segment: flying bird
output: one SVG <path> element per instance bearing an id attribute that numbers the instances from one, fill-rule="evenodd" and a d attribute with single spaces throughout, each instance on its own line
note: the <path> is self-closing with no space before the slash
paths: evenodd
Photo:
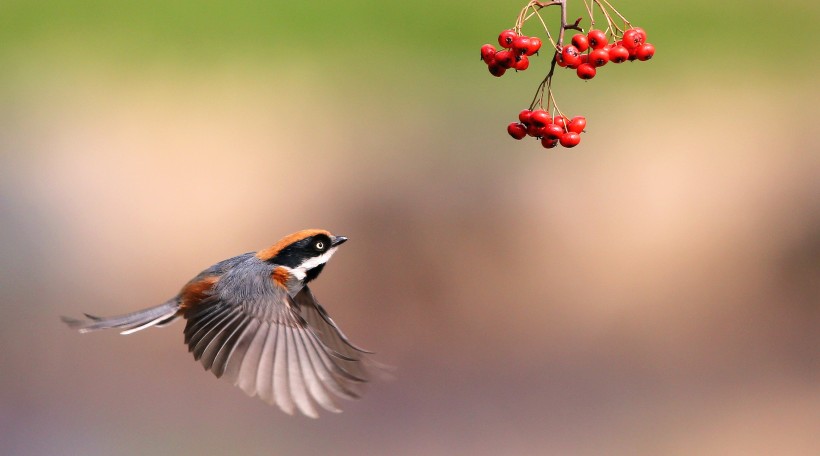
<path id="1" fill-rule="evenodd" d="M 128 314 L 105 318 L 86 314 L 87 319 L 81 320 L 63 317 L 64 322 L 82 333 L 105 329 L 118 329 L 125 335 L 151 327 L 162 327 L 179 318 L 185 319 L 184 340 L 193 356 L 217 377 L 227 379 L 251 396 L 256 395 L 291 415 L 296 410 L 309 417 L 318 418 L 317 404 L 330 412 L 340 412 L 337 398 L 352 399 L 360 397 L 364 384 L 370 380 L 377 364 L 368 355 L 373 354 L 352 344 L 319 303 L 307 284 L 317 278 L 338 247 L 348 239 L 343 236 L 334 236 L 327 230 L 309 229 L 288 235 L 269 248 L 244 254 L 219 262 L 201 272 L 182 287 L 178 294 L 160 305 Z"/>

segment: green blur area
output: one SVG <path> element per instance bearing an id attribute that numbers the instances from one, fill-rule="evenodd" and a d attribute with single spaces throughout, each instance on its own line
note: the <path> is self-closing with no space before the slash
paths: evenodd
<path id="1" fill-rule="evenodd" d="M 115 72 L 131 73 L 158 66 L 193 72 L 207 71 L 210 67 L 241 59 L 262 67 L 276 68 L 308 61 L 339 79 L 367 81 L 396 78 L 411 72 L 413 78 L 447 80 L 470 84 L 475 78 L 461 72 L 477 65 L 477 48 L 484 42 L 493 42 L 498 31 L 511 26 L 520 6 L 518 2 L 476 1 L 449 1 L 377 2 L 373 1 L 307 2 L 183 0 L 171 2 L 150 0 L 140 2 L 7 0 L 0 5 L 0 65 L 7 83 L 17 65 L 34 62 L 53 71 L 88 60 L 101 60 Z M 653 65 L 667 77 L 707 64 L 719 71 L 742 77 L 739 71 L 753 69 L 771 77 L 788 74 L 797 82 L 809 80 L 817 63 L 817 53 L 804 52 L 797 60 L 802 64 L 797 68 L 784 64 L 786 55 L 796 58 L 801 45 L 812 43 L 812 30 L 820 18 L 820 9 L 815 2 L 798 1 L 769 4 L 762 2 L 734 1 L 644 2 L 634 0 L 617 2 L 621 12 L 634 23 L 645 27 L 659 54 Z M 570 18 L 584 13 L 581 2 L 570 3 Z M 536 34 L 540 26 L 534 19 L 524 30 Z M 547 22 L 556 15 L 545 10 Z M 413 86 L 401 89 L 413 92 Z"/>
<path id="2" fill-rule="evenodd" d="M 128 87 L 146 80 L 209 84 L 227 74 L 248 77 L 273 87 L 307 85 L 297 90 L 316 90 L 326 102 L 355 111 L 368 123 L 383 121 L 373 110 L 410 112 L 409 117 L 430 119 L 442 126 L 439 135 L 446 135 L 452 118 L 460 118 L 465 126 L 453 134 L 470 135 L 469 125 L 494 128 L 529 104 L 550 63 L 545 52 L 524 72 L 493 79 L 477 56 L 482 43 L 494 43 L 499 31 L 512 26 L 522 3 L 489 1 L 333 2 L 234 1 L 42 1 L 8 0 L 0 5 L 0 102 L 24 107 L 39 99 L 72 97 L 76 87 Z M 753 96 L 764 95 L 787 100 L 804 96 L 797 92 L 813 89 L 819 62 L 817 53 L 802 52 L 792 43 L 812 43 L 812 30 L 820 19 L 818 4 L 807 1 L 783 2 L 777 5 L 744 1 L 653 2 L 631 0 L 616 2 L 622 14 L 646 30 L 658 53 L 650 63 L 635 62 L 601 69 L 599 77 L 584 84 L 570 70 L 559 70 L 553 85 L 559 104 L 565 112 L 593 116 L 639 92 L 654 100 L 669 92 L 713 90 L 725 84 Z M 524 33 L 545 37 L 540 23 L 534 19 L 524 26 Z M 569 8 L 569 18 L 586 14 L 581 2 L 573 1 Z M 558 8 L 549 8 L 542 13 L 550 26 L 558 21 Z M 604 21 L 597 11 L 598 25 Z"/>

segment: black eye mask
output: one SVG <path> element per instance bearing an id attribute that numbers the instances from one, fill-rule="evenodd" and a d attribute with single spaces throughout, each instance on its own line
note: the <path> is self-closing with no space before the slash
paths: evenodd
<path id="1" fill-rule="evenodd" d="M 273 258 L 270 261 L 275 264 L 285 266 L 291 268 L 296 268 L 308 259 L 322 254 L 328 251 L 331 245 L 331 239 L 322 233 L 296 242 L 282 250 Z M 320 243 L 322 248 L 317 248 Z"/>

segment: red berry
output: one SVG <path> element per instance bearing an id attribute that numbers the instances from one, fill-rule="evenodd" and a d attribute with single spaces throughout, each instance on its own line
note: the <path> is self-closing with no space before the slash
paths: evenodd
<path id="1" fill-rule="evenodd" d="M 533 124 L 530 124 L 527 128 L 527 133 L 529 136 L 536 137 L 540 137 L 544 136 L 545 126 L 537 126 Z"/>
<path id="2" fill-rule="evenodd" d="M 584 63 L 579 65 L 577 69 L 577 73 L 578 77 L 582 79 L 587 80 L 594 78 L 596 74 L 596 70 L 594 66 L 588 63 Z"/>
<path id="3" fill-rule="evenodd" d="M 530 124 L 530 117 L 532 113 L 533 112 L 528 109 L 526 109 L 519 112 L 518 118 L 520 122 L 526 125 Z"/>
<path id="4" fill-rule="evenodd" d="M 557 125 L 563 129 L 566 127 L 569 121 L 565 116 L 559 114 L 559 115 L 554 117 L 553 120 L 553 124 Z"/>
<path id="5" fill-rule="evenodd" d="M 515 65 L 516 61 L 516 56 L 512 51 L 508 50 L 500 50 L 495 55 L 495 61 L 506 69 L 511 68 Z"/>
<path id="6" fill-rule="evenodd" d="M 505 48 L 511 48 L 514 40 L 517 35 L 513 30 L 509 29 L 500 33 L 499 38 L 498 36 L 498 41 L 501 46 Z"/>
<path id="7" fill-rule="evenodd" d="M 631 49 L 636 48 L 642 45 L 646 41 L 646 36 L 645 32 L 641 29 L 636 28 L 632 28 L 624 32 L 623 37 L 623 44 L 627 49 Z"/>
<path id="8" fill-rule="evenodd" d="M 550 149 L 556 147 L 558 143 L 558 139 L 552 139 L 545 137 L 541 138 L 541 143 L 544 148 Z"/>
<path id="9" fill-rule="evenodd" d="M 581 63 L 588 63 L 589 61 L 589 54 L 581 54 Z"/>
<path id="10" fill-rule="evenodd" d="M 529 56 L 533 55 L 538 52 L 542 45 L 542 41 L 539 38 L 535 37 L 530 37 L 530 43 L 526 51 L 525 50 L 525 55 Z"/>
<path id="11" fill-rule="evenodd" d="M 512 49 L 516 52 L 520 54 L 525 54 L 530 45 L 530 38 L 526 36 L 518 36 L 513 39 L 512 45 Z"/>
<path id="12" fill-rule="evenodd" d="M 527 127 L 520 123 L 513 122 L 508 125 L 507 130 L 510 136 L 517 140 L 524 138 L 527 134 Z"/>
<path id="13" fill-rule="evenodd" d="M 585 117 L 581 116 L 576 116 L 571 120 L 567 126 L 567 128 L 570 132 L 581 133 L 584 129 L 587 123 Z"/>
<path id="14" fill-rule="evenodd" d="M 567 66 L 571 67 L 579 65 L 581 62 L 580 52 L 578 50 L 575 46 L 570 45 L 564 47 L 561 53 L 562 60 Z"/>
<path id="15" fill-rule="evenodd" d="M 556 59 L 557 65 L 561 67 L 566 68 L 576 69 L 579 63 L 573 62 L 573 64 L 568 64 L 564 59 L 562 53 L 556 53 Z M 580 54 L 580 63 L 585 63 L 587 54 Z"/>
<path id="16" fill-rule="evenodd" d="M 548 124 L 544 130 L 543 137 L 551 139 L 557 139 L 561 137 L 565 132 L 563 127 L 555 124 Z"/>
<path id="17" fill-rule="evenodd" d="M 624 46 L 620 45 L 616 45 L 611 48 L 609 52 L 609 58 L 611 62 L 616 63 L 621 63 L 627 60 L 629 56 L 629 52 Z"/>
<path id="18" fill-rule="evenodd" d="M 606 35 L 603 31 L 595 29 L 590 31 L 587 35 L 590 47 L 594 49 L 599 49 L 603 47 L 607 44 L 607 40 Z"/>
<path id="19" fill-rule="evenodd" d="M 496 50 L 492 44 L 486 44 L 481 47 L 481 58 L 485 63 L 489 63 L 491 59 L 495 56 Z"/>
<path id="20" fill-rule="evenodd" d="M 580 33 L 573 36 L 571 40 L 572 45 L 576 47 L 580 52 L 586 51 L 589 47 L 589 41 L 587 36 Z"/>
<path id="21" fill-rule="evenodd" d="M 609 60 L 609 52 L 603 48 L 601 49 L 596 49 L 589 53 L 589 63 L 596 67 L 600 67 L 605 65 Z"/>
<path id="22" fill-rule="evenodd" d="M 506 68 L 498 63 L 498 62 L 494 60 L 488 65 L 488 69 L 491 74 L 496 77 L 500 77 L 504 75 L 506 71 Z"/>
<path id="23" fill-rule="evenodd" d="M 516 62 L 514 66 L 515 70 L 522 71 L 527 69 L 529 65 L 529 59 L 524 55 L 520 55 L 516 57 Z"/>
<path id="24" fill-rule="evenodd" d="M 634 27 L 631 29 L 638 33 L 638 35 L 641 40 L 642 44 L 646 42 L 647 38 L 647 35 L 643 28 L 638 27 Z"/>
<path id="25" fill-rule="evenodd" d="M 655 51 L 655 47 L 650 43 L 646 43 L 637 48 L 635 55 L 638 60 L 645 61 L 650 60 L 654 55 Z"/>
<path id="26" fill-rule="evenodd" d="M 552 122 L 550 115 L 544 109 L 538 109 L 531 112 L 530 119 L 531 124 L 540 127 L 546 126 Z"/>
<path id="27" fill-rule="evenodd" d="M 560 138 L 560 144 L 565 147 L 570 148 L 574 147 L 579 144 L 581 139 L 579 133 L 573 132 L 565 132 Z"/>

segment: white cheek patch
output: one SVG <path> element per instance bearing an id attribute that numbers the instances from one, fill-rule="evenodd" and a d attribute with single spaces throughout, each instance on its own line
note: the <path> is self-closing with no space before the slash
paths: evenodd
<path id="1" fill-rule="evenodd" d="M 337 247 L 333 247 L 322 255 L 310 258 L 297 267 L 290 270 L 290 272 L 300 281 L 304 280 L 308 271 L 314 268 L 326 263 L 336 251 Z"/>

